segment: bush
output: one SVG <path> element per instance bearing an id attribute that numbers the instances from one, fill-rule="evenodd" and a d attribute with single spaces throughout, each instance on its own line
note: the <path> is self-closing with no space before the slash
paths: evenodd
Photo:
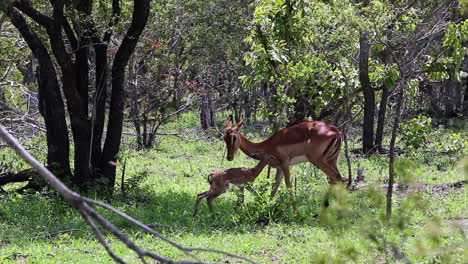
<path id="1" fill-rule="evenodd" d="M 418 117 L 412 119 L 405 122 L 401 124 L 401 127 L 405 136 L 403 140 L 407 148 L 418 149 L 422 147 L 426 147 L 425 142 L 427 142 L 427 137 L 431 130 L 432 119 L 427 117 L 423 115 L 419 115 Z"/>
<path id="2" fill-rule="evenodd" d="M 24 161 L 13 151 L 10 149 L 4 149 L 6 150 L 0 152 L 0 173 L 9 172 L 17 172 L 22 170 L 25 169 L 26 165 Z"/>

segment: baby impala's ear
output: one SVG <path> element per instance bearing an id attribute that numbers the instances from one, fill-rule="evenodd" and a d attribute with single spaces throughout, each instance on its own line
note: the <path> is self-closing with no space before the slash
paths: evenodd
<path id="1" fill-rule="evenodd" d="M 226 122 L 226 129 L 228 129 L 232 127 L 233 123 L 233 117 L 231 114 L 228 118 L 228 120 Z"/>

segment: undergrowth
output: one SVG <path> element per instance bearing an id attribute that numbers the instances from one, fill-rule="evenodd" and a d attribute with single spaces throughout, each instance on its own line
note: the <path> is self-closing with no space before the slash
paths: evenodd
<path id="1" fill-rule="evenodd" d="M 237 187 L 233 186 L 224 194 L 214 201 L 215 216 L 211 218 L 205 202 L 201 204 L 198 218 L 192 217 L 195 196 L 209 189 L 206 177 L 212 171 L 235 167 L 253 167 L 255 162 L 239 152 L 233 162 L 226 162 L 223 142 L 215 137 L 206 135 L 195 129 L 197 117 L 191 112 L 164 128 L 194 141 L 188 141 L 175 137 L 160 137 L 153 149 L 144 151 L 133 150 L 134 138 L 125 138 L 114 196 L 108 201 L 115 207 L 147 224 L 153 224 L 155 229 L 182 245 L 220 249 L 249 257 L 261 263 L 400 263 L 403 255 L 414 263 L 467 263 L 466 254 L 467 205 L 466 186 L 454 187 L 449 184 L 465 180 L 467 175 L 462 160 L 467 151 L 467 145 L 456 151 L 437 151 L 430 146 L 453 144 L 443 136 L 452 133 L 467 139 L 466 124 L 460 129 L 451 132 L 449 128 L 438 128 L 424 138 L 429 148 L 404 152 L 397 157 L 397 186 L 395 193 L 394 215 L 390 222 L 385 221 L 385 184 L 387 180 L 387 155 L 362 156 L 357 154 L 352 155 L 353 175 L 361 167 L 366 181 L 359 184 L 357 191 L 346 191 L 343 186 L 329 188 L 325 174 L 306 163 L 291 167 L 294 188 L 287 190 L 283 183 L 275 199 L 269 199 L 275 170 L 268 177 L 266 168 L 253 185 L 257 193 L 245 192 L 245 202 L 238 205 L 239 195 Z M 16 185 L 6 186 L 8 194 L 0 200 L 0 263 L 24 262 L 29 263 L 108 263 L 112 262 L 78 214 L 58 196 L 48 192 L 20 195 L 15 193 Z M 159 240 L 144 233 L 111 213 L 102 211 L 105 216 L 139 243 L 160 254 L 177 259 L 187 258 L 182 253 Z M 128 263 L 139 263 L 139 259 L 120 243 L 109 236 L 111 246 Z M 252 130 L 247 125 L 245 134 L 256 141 L 266 138 L 269 132 Z M 25 167 L 7 150 L 0 153 L 8 157 L 2 162 L 11 162 L 8 168 Z M 225 261 L 226 257 L 210 253 L 201 253 L 198 257 L 212 261 Z M 326 210 L 322 207 L 325 194 L 331 197 L 330 207 Z M 338 165 L 344 176 L 346 170 L 346 163 L 343 157 Z M 123 159 L 127 164 L 122 187 L 121 183 Z M 299 205 L 299 211 L 295 214 L 292 209 L 293 198 Z M 351 141 L 351 147 L 360 145 Z M 399 141 L 403 149 L 405 141 Z M 229 260 L 233 264 L 239 261 Z"/>

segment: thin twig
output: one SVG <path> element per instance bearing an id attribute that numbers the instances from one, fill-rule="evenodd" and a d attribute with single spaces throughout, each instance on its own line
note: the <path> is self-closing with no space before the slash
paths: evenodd
<path id="1" fill-rule="evenodd" d="M 99 229 L 91 218 L 87 213 L 83 213 L 82 215 L 84 218 L 86 222 L 91 228 L 96 235 L 96 236 L 105 249 L 114 261 L 121 264 L 125 264 L 125 262 L 116 255 L 115 254 L 109 246 L 103 234 Z"/>
<path id="2" fill-rule="evenodd" d="M 201 251 L 219 253 L 224 254 L 228 256 L 244 260 L 253 263 L 258 263 L 254 261 L 244 257 L 229 253 L 224 251 L 204 248 L 189 248 L 183 247 L 169 239 L 163 236 L 163 235 L 149 227 L 148 225 L 142 223 L 130 216 L 124 213 L 105 203 L 98 201 L 85 197 L 82 198 L 89 203 L 98 205 L 118 215 L 128 221 L 138 226 L 149 233 L 158 237 L 162 240 L 179 249 L 180 250 L 190 254 L 193 258 L 194 256 L 189 252 L 196 251 Z"/>

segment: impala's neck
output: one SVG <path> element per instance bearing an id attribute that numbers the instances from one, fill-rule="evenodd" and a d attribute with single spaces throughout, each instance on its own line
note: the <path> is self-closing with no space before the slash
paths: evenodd
<path id="1" fill-rule="evenodd" d="M 246 155 L 250 156 L 254 153 L 259 152 L 264 152 L 264 149 L 263 142 L 257 143 L 255 143 L 246 138 L 242 133 L 239 133 L 240 139 L 240 148 Z"/>

